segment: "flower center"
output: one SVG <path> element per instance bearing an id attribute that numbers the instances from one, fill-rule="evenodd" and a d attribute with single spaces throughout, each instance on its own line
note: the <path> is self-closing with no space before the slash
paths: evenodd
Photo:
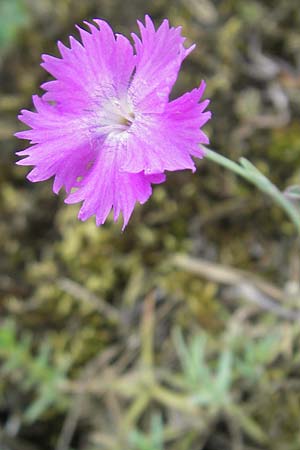
<path id="1" fill-rule="evenodd" d="M 128 116 L 124 117 L 122 116 L 120 117 L 120 121 L 119 123 L 127 128 L 129 128 L 132 124 L 135 118 L 135 116 L 133 112 L 129 112 Z"/>
<path id="2" fill-rule="evenodd" d="M 132 106 L 129 101 L 126 97 L 121 99 L 114 97 L 105 100 L 97 112 L 96 121 L 96 128 L 99 133 L 107 135 L 110 134 L 118 134 L 126 132 L 130 128 L 134 121 L 135 117 Z"/>

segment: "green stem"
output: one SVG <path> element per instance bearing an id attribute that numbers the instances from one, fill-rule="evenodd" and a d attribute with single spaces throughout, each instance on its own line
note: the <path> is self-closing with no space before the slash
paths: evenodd
<path id="1" fill-rule="evenodd" d="M 214 151 L 205 147 L 202 148 L 205 152 L 206 158 L 237 174 L 256 186 L 260 190 L 270 196 L 286 213 L 295 226 L 300 237 L 300 212 L 290 200 L 269 180 L 254 166 L 250 162 L 245 159 L 241 158 L 241 164 L 236 163 Z"/>

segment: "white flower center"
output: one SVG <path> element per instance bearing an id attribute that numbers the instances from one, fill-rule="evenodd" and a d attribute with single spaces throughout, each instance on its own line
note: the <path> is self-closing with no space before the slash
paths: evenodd
<path id="1" fill-rule="evenodd" d="M 97 131 L 103 134 L 117 134 L 122 133 L 128 130 L 131 126 L 135 118 L 135 115 L 132 106 L 129 101 L 126 97 L 119 99 L 115 97 L 108 99 L 102 104 L 100 109 L 97 114 Z"/>

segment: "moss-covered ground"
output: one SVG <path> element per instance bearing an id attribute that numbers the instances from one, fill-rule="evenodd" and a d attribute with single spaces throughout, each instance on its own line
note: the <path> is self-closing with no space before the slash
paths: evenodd
<path id="1" fill-rule="evenodd" d="M 51 192 L 51 181 L 32 185 L 25 179 L 27 169 L 15 165 L 14 152 L 24 144 L 11 136 L 22 127 L 15 119 L 20 108 L 31 108 L 31 94 L 40 92 L 39 85 L 48 77 L 39 66 L 41 53 L 57 54 L 56 40 L 67 43 L 69 34 L 77 35 L 73 24 L 98 17 L 108 20 L 115 30 L 128 36 L 137 29 L 136 20 L 148 12 L 157 23 L 167 16 L 173 25 L 181 25 L 189 43 L 194 42 L 198 45 L 186 61 L 172 95 L 176 96 L 196 86 L 202 78 L 206 80 L 213 118 L 206 127 L 212 148 L 235 160 L 244 155 L 282 189 L 300 182 L 300 10 L 298 0 L 173 0 L 23 0 L 0 0 L 0 450 L 300 450 L 300 262 L 299 247 L 293 226 L 278 207 L 248 184 L 204 159 L 198 162 L 195 175 L 188 171 L 168 174 L 167 183 L 155 187 L 152 198 L 144 205 L 137 207 L 126 230 L 121 232 L 122 223 L 109 222 L 97 229 L 93 219 L 83 223 L 77 220 L 78 205 L 68 206 Z"/>

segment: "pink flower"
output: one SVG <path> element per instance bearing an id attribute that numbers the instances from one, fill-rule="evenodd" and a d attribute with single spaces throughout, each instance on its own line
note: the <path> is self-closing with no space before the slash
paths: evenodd
<path id="1" fill-rule="evenodd" d="M 45 83 L 41 86 L 46 92 L 42 97 L 32 96 L 36 112 L 22 110 L 19 119 L 31 128 L 15 135 L 22 139 L 29 139 L 33 145 L 17 154 L 27 156 L 17 164 L 35 166 L 28 175 L 28 179 L 33 182 L 42 181 L 54 176 L 53 192 L 57 193 L 63 186 L 68 194 L 65 203 L 83 202 L 78 216 L 82 221 L 95 214 L 97 226 L 103 224 L 113 208 L 115 221 L 122 212 L 125 228 L 137 201 L 144 204 L 152 193 L 152 185 L 166 181 L 164 172 L 187 169 L 196 170 L 191 156 L 204 157 L 199 143 L 208 144 L 208 139 L 200 128 L 211 118 L 210 112 L 204 112 L 209 100 L 199 103 L 205 88 L 204 82 L 197 88 L 170 102 L 169 94 L 177 78 L 181 63 L 194 47 L 185 48 L 180 28 L 171 28 L 165 19 L 156 31 L 149 16 L 145 17 L 145 25 L 138 23 L 142 39 L 133 33 L 134 48 L 126 37 L 114 33 L 108 24 L 101 20 L 94 20 L 95 25 L 87 23 L 89 32 L 79 28 L 82 44 L 70 36 L 70 48 L 58 43 L 61 59 L 44 54 L 42 66 L 56 79 Z"/>

